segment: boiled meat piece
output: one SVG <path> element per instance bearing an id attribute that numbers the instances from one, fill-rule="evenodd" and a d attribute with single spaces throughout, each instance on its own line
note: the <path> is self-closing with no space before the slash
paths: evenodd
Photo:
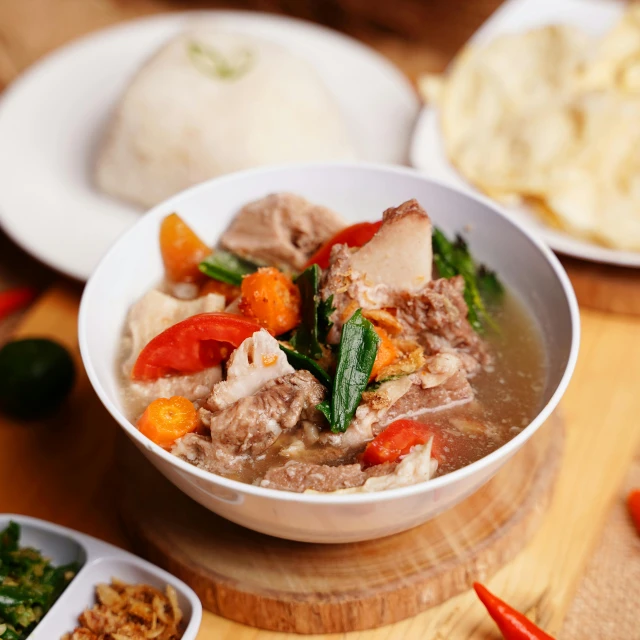
<path id="1" fill-rule="evenodd" d="M 376 434 L 383 430 L 382 427 L 397 419 L 404 418 L 413 418 L 428 412 L 439 411 L 457 404 L 469 402 L 474 399 L 474 392 L 463 369 L 459 371 L 438 386 L 425 388 L 420 385 L 420 374 L 413 374 L 410 378 L 416 378 L 416 382 L 403 397 L 398 400 L 390 409 L 374 431 Z"/>
<path id="2" fill-rule="evenodd" d="M 352 267 L 355 272 L 362 274 L 370 285 L 383 284 L 396 289 L 412 292 L 421 288 L 431 279 L 432 265 L 432 224 L 426 212 L 414 198 L 395 208 L 389 208 L 383 214 L 383 225 L 371 240 L 353 254 Z"/>
<path id="3" fill-rule="evenodd" d="M 234 455 L 248 453 L 254 457 L 259 455 L 268 449 L 282 433 L 292 430 L 302 421 L 320 422 L 324 419 L 316 407 L 325 397 L 325 388 L 308 371 L 297 371 L 268 382 L 255 394 L 241 399 L 221 411 L 212 412 L 202 408 L 199 413 L 204 424 L 210 428 L 212 443 Z"/>
<path id="4" fill-rule="evenodd" d="M 329 342 L 338 343 L 342 325 L 357 308 L 368 309 L 380 309 L 392 306 L 394 292 L 402 292 L 410 295 L 430 281 L 432 269 L 432 227 L 429 217 L 416 200 L 410 200 L 397 207 L 384 211 L 382 227 L 369 242 L 359 249 L 350 249 L 345 245 L 336 245 L 332 250 L 329 268 L 324 274 L 320 293 L 325 301 L 332 296 L 333 305 L 336 309 L 331 318 L 334 324 L 329 335 Z"/>
<path id="5" fill-rule="evenodd" d="M 212 473 L 228 475 L 239 474 L 250 461 L 248 454 L 240 455 L 233 454 L 226 447 L 220 447 L 218 443 L 214 443 L 210 438 L 194 433 L 190 433 L 181 438 L 173 445 L 172 454 L 202 469 Z"/>
<path id="6" fill-rule="evenodd" d="M 464 290 L 464 280 L 460 275 L 447 279 L 443 278 L 432 281 L 416 293 L 411 294 L 399 291 L 393 293 L 393 303 L 398 321 L 403 325 L 404 334 L 407 338 L 416 340 L 425 350 L 428 355 L 444 352 L 454 352 L 461 357 L 468 373 L 474 373 L 490 360 L 486 345 L 472 328 L 467 318 L 468 308 L 463 296 Z"/>
<path id="7" fill-rule="evenodd" d="M 345 223 L 338 214 L 325 207 L 313 204 L 299 196 L 287 193 L 277 193 L 265 197 L 249 204 L 242 208 L 220 240 L 221 247 L 248 259 L 297 271 L 301 270 L 308 259 L 321 245 L 344 227 Z"/>
<path id="8" fill-rule="evenodd" d="M 301 493 L 308 490 L 322 492 L 329 492 L 362 486 L 369 478 L 389 473 L 395 465 L 378 465 L 369 469 L 363 470 L 359 464 L 342 465 L 334 466 L 295 461 L 290 461 L 283 466 L 269 469 L 261 483 L 262 487 L 284 490 Z"/>

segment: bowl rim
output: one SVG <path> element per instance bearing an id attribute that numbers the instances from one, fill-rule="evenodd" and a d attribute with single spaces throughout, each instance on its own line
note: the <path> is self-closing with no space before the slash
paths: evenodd
<path id="1" fill-rule="evenodd" d="M 215 483 L 229 490 L 262 498 L 271 498 L 288 502 L 331 505 L 362 504 L 398 499 L 446 487 L 473 476 L 502 458 L 507 458 L 521 447 L 549 417 L 555 409 L 567 388 L 575 369 L 580 345 L 580 313 L 574 290 L 562 265 L 550 248 L 521 222 L 510 217 L 487 197 L 453 187 L 438 179 L 434 179 L 413 168 L 355 161 L 351 162 L 322 162 L 292 163 L 253 168 L 217 177 L 190 187 L 161 202 L 142 215 L 138 221 L 115 241 L 93 271 L 84 289 L 79 310 L 78 325 L 79 346 L 83 363 L 92 387 L 110 414 L 136 443 L 177 469 L 197 479 Z M 546 404 L 520 433 L 491 453 L 466 466 L 442 476 L 407 486 L 378 491 L 346 494 L 324 493 L 297 493 L 244 483 L 201 469 L 184 461 L 145 438 L 116 406 L 102 386 L 94 368 L 88 344 L 88 300 L 95 286 L 96 275 L 104 269 L 111 255 L 130 233 L 145 220 L 159 217 L 169 209 L 178 208 L 180 203 L 215 185 L 236 181 L 240 184 L 245 180 L 260 174 L 278 173 L 295 170 L 320 170 L 328 168 L 410 176 L 455 193 L 485 206 L 519 231 L 536 247 L 552 269 L 564 293 L 570 315 L 571 342 L 566 365 L 560 381 Z"/>

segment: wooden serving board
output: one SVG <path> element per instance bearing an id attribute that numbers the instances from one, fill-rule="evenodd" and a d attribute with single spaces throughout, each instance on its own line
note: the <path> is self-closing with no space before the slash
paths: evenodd
<path id="1" fill-rule="evenodd" d="M 378 540 L 350 544 L 326 545 L 290 542 L 250 531 L 209 512 L 175 488 L 128 442 L 120 448 L 120 477 L 124 479 L 121 515 L 136 551 L 191 584 L 207 609 L 232 620 L 268 630 L 309 634 L 356 631 L 390 624 L 414 615 L 470 588 L 474 580 L 486 580 L 520 551 L 534 533 L 549 502 L 560 465 L 564 429 L 558 418 L 552 418 L 529 443 L 482 489 L 451 510 L 413 530 Z"/>

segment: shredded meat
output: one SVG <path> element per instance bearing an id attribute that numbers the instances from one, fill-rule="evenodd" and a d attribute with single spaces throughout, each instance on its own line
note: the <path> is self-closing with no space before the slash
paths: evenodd
<path id="1" fill-rule="evenodd" d="M 336 466 L 324 465 L 295 461 L 290 461 L 283 466 L 270 469 L 261 482 L 261 486 L 269 488 L 291 491 L 300 493 L 309 490 L 327 492 L 362 486 L 369 478 L 392 473 L 395 465 L 391 464 L 379 465 L 363 470 L 358 463 Z"/>
<path id="2" fill-rule="evenodd" d="M 400 398 L 389 410 L 384 418 L 373 430 L 376 435 L 381 429 L 380 427 L 388 424 L 394 420 L 404 417 L 414 417 L 430 411 L 442 410 L 452 405 L 470 401 L 474 398 L 473 390 L 464 371 L 460 370 L 443 383 L 433 387 L 423 388 L 419 382 L 419 374 L 414 374 L 416 382 L 405 395 Z"/>
<path id="3" fill-rule="evenodd" d="M 204 470 L 221 475 L 236 475 L 241 473 L 250 460 L 248 455 L 238 455 L 214 442 L 208 437 L 195 433 L 190 433 L 175 442 L 171 450 L 172 454 Z"/>
<path id="4" fill-rule="evenodd" d="M 324 400 L 325 389 L 309 372 L 301 370 L 278 378 L 267 383 L 254 395 L 242 398 L 226 409 L 207 415 L 207 410 L 201 409 L 201 415 L 210 428 L 212 441 L 235 454 L 248 453 L 254 457 L 262 453 L 271 446 L 282 432 L 290 431 L 302 420 L 318 421 L 321 415 L 315 406 Z"/>
<path id="5" fill-rule="evenodd" d="M 328 208 L 312 204 L 300 196 L 287 193 L 273 194 L 249 204 L 242 208 L 220 240 L 222 247 L 249 259 L 294 270 L 300 270 L 309 258 L 322 244 L 345 226 L 344 221 L 335 213 Z"/>
<path id="6" fill-rule="evenodd" d="M 428 355 L 451 351 L 458 353 L 462 358 L 467 371 L 472 374 L 488 361 L 488 353 L 484 343 L 473 329 L 467 319 L 468 308 L 463 297 L 464 281 L 460 275 L 449 279 L 442 278 L 430 282 L 417 293 L 395 292 L 393 305 L 397 310 L 397 318 L 404 327 L 404 336 L 415 339 L 425 350 Z"/>
<path id="7" fill-rule="evenodd" d="M 471 326 L 467 318 L 468 309 L 463 296 L 464 282 L 461 276 L 448 279 L 443 278 L 431 281 L 415 292 L 391 288 L 383 284 L 370 285 L 365 277 L 351 269 L 351 250 L 344 245 L 337 245 L 332 251 L 330 265 L 324 276 L 321 291 L 324 301 L 331 296 L 335 310 L 331 317 L 334 324 L 328 336 L 329 342 L 338 343 L 343 325 L 358 307 L 367 311 L 381 309 L 392 309 L 403 330 L 402 337 L 414 341 L 422 347 L 427 355 L 449 352 L 459 354 L 468 373 L 474 373 L 490 360 L 486 346 Z"/>
<path id="8" fill-rule="evenodd" d="M 203 407 L 198 411 L 203 424 L 210 428 L 210 438 L 196 434 L 189 434 L 178 441 L 171 450 L 175 455 L 199 467 L 215 473 L 239 473 L 249 461 L 265 452 L 277 439 L 281 433 L 293 430 L 301 421 L 318 422 L 325 420 L 315 406 L 324 399 L 325 389 L 308 371 L 297 371 L 268 382 L 255 394 L 240 399 L 226 408 L 214 413 Z"/>

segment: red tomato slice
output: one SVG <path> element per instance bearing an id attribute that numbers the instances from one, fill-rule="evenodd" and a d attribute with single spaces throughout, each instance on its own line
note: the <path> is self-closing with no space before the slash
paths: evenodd
<path id="1" fill-rule="evenodd" d="M 154 380 L 169 374 L 179 374 L 194 373 L 217 364 L 234 348 L 238 347 L 244 340 L 260 329 L 258 324 L 242 316 L 221 312 L 197 314 L 170 327 L 154 338 L 143 348 L 134 365 L 131 376 L 135 380 Z"/>
<path id="2" fill-rule="evenodd" d="M 395 461 L 401 456 L 408 454 L 412 447 L 421 444 L 425 444 L 434 435 L 434 428 L 424 423 L 408 419 L 399 419 L 388 425 L 375 439 L 368 443 L 361 460 L 365 465 L 370 466 Z M 432 444 L 432 456 L 438 458 L 437 452 Z"/>
<path id="3" fill-rule="evenodd" d="M 304 266 L 304 270 L 313 264 L 316 264 L 323 269 L 327 268 L 329 264 L 329 259 L 332 247 L 337 244 L 345 244 L 350 247 L 361 247 L 369 241 L 381 227 L 382 221 L 372 223 L 368 222 L 358 223 L 341 230 L 317 250 Z"/>

